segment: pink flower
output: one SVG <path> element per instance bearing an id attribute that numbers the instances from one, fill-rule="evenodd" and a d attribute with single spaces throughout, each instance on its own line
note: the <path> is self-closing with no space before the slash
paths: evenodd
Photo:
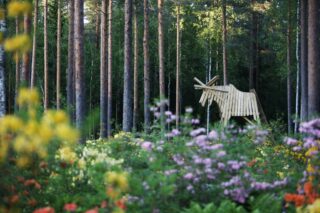
<path id="1" fill-rule="evenodd" d="M 69 211 L 71 212 L 76 211 L 77 207 L 77 204 L 73 203 L 69 203 L 64 205 L 64 210 Z"/>
<path id="2" fill-rule="evenodd" d="M 55 213 L 55 210 L 51 207 L 43 207 L 45 208 L 40 208 L 33 211 L 33 213 Z"/>
<path id="3" fill-rule="evenodd" d="M 99 213 L 99 209 L 100 208 L 96 207 L 95 208 L 87 210 L 85 213 Z"/>
<path id="4" fill-rule="evenodd" d="M 142 143 L 141 148 L 147 151 L 151 151 L 152 149 L 152 143 L 147 141 L 146 141 Z"/>

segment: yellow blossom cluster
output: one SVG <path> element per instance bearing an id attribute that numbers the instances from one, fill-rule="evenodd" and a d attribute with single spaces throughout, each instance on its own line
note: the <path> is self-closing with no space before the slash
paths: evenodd
<path id="1" fill-rule="evenodd" d="M 10 2 L 7 7 L 8 15 L 9 16 L 11 17 L 22 16 L 26 14 L 30 14 L 32 11 L 32 4 L 30 2 L 24 1 L 20 1 L 14 0 Z"/>
<path id="2" fill-rule="evenodd" d="M 297 213 L 319 213 L 320 211 L 320 199 L 316 199 L 314 203 L 312 204 L 310 204 L 306 206 L 297 207 L 296 210 Z"/>
<path id="3" fill-rule="evenodd" d="M 73 150 L 72 148 L 68 146 L 65 146 L 59 149 L 57 155 L 58 153 L 57 157 L 58 159 L 63 161 L 67 163 L 73 164 L 77 159 L 77 155 Z"/>
<path id="4" fill-rule="evenodd" d="M 21 35 L 17 35 L 11 38 L 6 39 L 4 43 L 4 47 L 6 51 L 11 52 L 17 52 L 24 53 L 30 50 L 31 46 L 31 40 L 29 35 L 27 34 L 19 34 Z"/>
<path id="5" fill-rule="evenodd" d="M 39 108 L 39 96 L 36 90 L 28 89 L 21 89 L 17 100 L 21 109 L 28 109 L 23 113 L 19 113 L 20 116 L 14 115 L 8 115 L 0 119 L 0 162 L 6 160 L 8 149 L 12 148 L 17 155 L 16 164 L 21 167 L 25 167 L 31 164 L 35 156 L 40 159 L 45 159 L 48 154 L 48 148 L 52 142 L 58 142 L 64 147 L 69 147 L 76 143 L 79 135 L 78 131 L 71 127 L 67 114 L 62 111 L 48 111 L 42 115 L 36 110 Z M 68 155 L 68 148 L 62 152 Z"/>
<path id="6" fill-rule="evenodd" d="M 105 174 L 105 181 L 107 185 L 107 190 L 106 192 L 107 196 L 111 198 L 112 199 L 118 199 L 121 194 L 122 193 L 127 191 L 129 187 L 128 182 L 128 174 L 125 172 L 120 172 L 110 171 Z"/>

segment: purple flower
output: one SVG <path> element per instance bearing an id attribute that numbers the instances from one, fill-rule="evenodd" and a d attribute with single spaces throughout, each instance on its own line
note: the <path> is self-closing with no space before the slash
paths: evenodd
<path id="1" fill-rule="evenodd" d="M 194 191 L 194 187 L 192 185 L 188 185 L 187 188 L 187 190 L 193 193 Z"/>
<path id="2" fill-rule="evenodd" d="M 303 146 L 305 146 L 303 147 L 309 149 L 309 148 L 317 146 L 317 142 L 311 137 L 306 137 L 308 138 L 304 138 L 304 142 L 305 142 Z"/>
<path id="3" fill-rule="evenodd" d="M 219 136 L 217 132 L 214 130 L 213 130 L 209 132 L 208 137 L 210 140 L 218 140 Z"/>
<path id="4" fill-rule="evenodd" d="M 166 111 L 165 114 L 167 116 L 171 116 L 172 114 L 172 112 L 170 111 Z"/>
<path id="5" fill-rule="evenodd" d="M 216 165 L 218 165 L 218 169 L 224 169 L 225 168 L 225 164 L 220 162 Z"/>
<path id="6" fill-rule="evenodd" d="M 189 107 L 188 107 L 185 109 L 186 113 L 192 113 L 193 112 L 193 108 Z"/>
<path id="7" fill-rule="evenodd" d="M 170 169 L 172 170 L 167 170 L 163 173 L 167 176 L 169 176 L 176 173 L 178 171 L 174 169 Z"/>
<path id="8" fill-rule="evenodd" d="M 146 141 L 141 144 L 141 148 L 145 150 L 150 152 L 152 150 L 153 144 L 150 142 Z"/>
<path id="9" fill-rule="evenodd" d="M 160 112 L 155 112 L 154 115 L 157 119 L 158 118 L 161 116 Z"/>
<path id="10" fill-rule="evenodd" d="M 182 156 L 178 154 L 173 156 L 173 160 L 180 166 L 184 164 L 184 160 Z"/>
<path id="11" fill-rule="evenodd" d="M 189 180 L 193 178 L 193 174 L 192 173 L 188 173 L 184 175 L 184 179 L 185 179 Z"/>
<path id="12" fill-rule="evenodd" d="M 296 152 L 303 150 L 302 149 L 302 147 L 300 146 L 296 146 L 291 149 Z"/>
<path id="13" fill-rule="evenodd" d="M 170 132 L 175 136 L 177 136 L 181 134 L 181 133 L 178 129 L 174 129 Z"/>
<path id="14" fill-rule="evenodd" d="M 169 117 L 173 120 L 176 120 L 177 118 L 177 116 L 176 115 L 172 115 Z"/>
<path id="15" fill-rule="evenodd" d="M 287 137 L 287 138 L 284 139 L 284 141 L 285 141 L 287 145 L 291 146 L 292 145 L 297 145 L 298 141 L 295 139 Z"/>
<path id="16" fill-rule="evenodd" d="M 191 119 L 191 124 L 196 125 L 200 123 L 200 120 L 198 119 Z"/>
<path id="17" fill-rule="evenodd" d="M 226 152 L 224 151 L 220 151 L 217 153 L 217 157 L 222 157 L 226 155 Z"/>
<path id="18" fill-rule="evenodd" d="M 205 158 L 203 161 L 203 163 L 205 166 L 206 167 L 211 167 L 212 163 L 212 160 L 209 158 Z"/>
<path id="19" fill-rule="evenodd" d="M 155 112 L 159 109 L 156 107 L 150 107 L 150 111 L 153 112 Z"/>
<path id="20" fill-rule="evenodd" d="M 206 132 L 205 128 L 199 128 L 195 130 L 193 130 L 190 132 L 190 136 L 194 137 L 202 133 Z"/>

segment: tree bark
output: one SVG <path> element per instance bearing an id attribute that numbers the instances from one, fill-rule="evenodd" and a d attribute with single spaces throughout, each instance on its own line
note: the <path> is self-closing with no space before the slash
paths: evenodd
<path id="1" fill-rule="evenodd" d="M 107 133 L 107 121 L 108 123 L 107 115 L 108 111 L 107 100 L 108 85 L 107 78 L 107 62 L 106 64 L 107 56 L 107 48 L 106 41 L 107 31 L 106 27 L 107 23 L 107 0 L 102 0 L 101 9 L 101 28 L 100 30 L 101 34 L 100 59 L 100 137 L 102 138 L 106 138 L 108 134 Z"/>
<path id="2" fill-rule="evenodd" d="M 19 110 L 18 109 L 17 99 L 20 86 L 20 65 L 19 54 L 15 54 L 15 111 Z M 19 33 L 19 19 L 20 18 L 16 17 L 15 22 L 15 32 L 17 36 Z"/>
<path id="3" fill-rule="evenodd" d="M 301 0 L 301 12 L 300 18 L 301 18 L 300 22 L 301 28 L 301 43 L 300 41 L 301 49 L 300 65 L 301 81 L 301 107 L 300 112 L 301 120 L 303 121 L 307 120 L 308 116 L 308 0 Z"/>
<path id="4" fill-rule="evenodd" d="M 310 118 L 320 112 L 320 96 L 319 92 L 320 90 L 320 86 L 319 81 L 320 83 L 319 62 L 319 25 L 318 21 L 319 21 L 319 0 L 309 0 L 308 11 L 308 69 L 308 114 L 309 118 Z"/>
<path id="5" fill-rule="evenodd" d="M 250 57 L 249 76 L 249 90 L 252 89 L 256 89 L 257 83 L 256 85 L 257 77 L 256 79 L 257 73 L 257 17 L 258 19 L 257 14 L 255 11 L 252 11 L 251 14 L 251 21 L 250 40 Z M 256 0 L 251 0 L 251 4 L 254 5 L 256 2 Z"/>
<path id="6" fill-rule="evenodd" d="M 165 80 L 164 61 L 164 47 L 163 28 L 163 0 L 158 0 L 158 41 L 159 61 L 159 80 L 160 100 L 160 104 L 161 124 L 162 128 L 164 125 L 164 117 L 165 105 L 164 101 L 165 97 Z"/>
<path id="7" fill-rule="evenodd" d="M 36 57 L 36 48 L 37 44 L 36 35 L 37 31 L 38 13 L 38 6 L 39 0 L 35 0 L 34 7 L 34 12 L 33 29 L 33 39 L 32 54 L 31 71 L 31 87 L 32 89 L 35 85 L 35 75 Z"/>
<path id="8" fill-rule="evenodd" d="M 21 80 L 24 85 L 25 83 L 25 86 L 30 86 L 30 54 L 28 50 L 27 52 L 23 53 L 22 67 L 22 71 Z M 24 17 L 24 32 L 25 34 L 29 34 L 30 33 L 31 23 L 30 15 L 29 14 L 25 14 Z"/>
<path id="9" fill-rule="evenodd" d="M 96 14 L 95 21 L 95 25 L 96 41 L 96 48 L 99 48 L 100 30 L 100 18 L 101 14 L 100 16 L 101 13 L 97 12 L 99 11 L 99 0 L 95 0 L 95 8 Z"/>
<path id="10" fill-rule="evenodd" d="M 112 20 L 113 4 L 112 0 L 109 0 L 108 11 L 108 104 L 107 102 L 108 106 L 107 125 L 107 129 L 108 137 L 112 136 L 111 135 L 111 128 L 112 108 Z"/>
<path id="11" fill-rule="evenodd" d="M 133 78 L 134 84 L 134 98 L 133 115 L 133 129 L 136 130 L 137 130 L 138 112 L 138 93 L 139 95 L 138 88 L 138 26 L 137 17 L 136 6 L 134 9 L 134 19 L 133 17 L 134 25 L 133 23 L 134 27 L 134 80 Z"/>
<path id="12" fill-rule="evenodd" d="M 3 117 L 6 113 L 6 106 L 5 81 L 5 54 L 3 44 L 0 44 L 0 117 Z M 0 20 L 0 31 L 3 35 L 6 31 L 6 23 L 4 13 L 5 15 L 5 10 L 3 9 L 1 9 L 1 13 L 3 14 L 3 19 Z M 1 2 L 1 6 L 4 6 L 4 4 L 2 0 Z"/>
<path id="13" fill-rule="evenodd" d="M 297 25 L 296 30 L 296 67 L 297 71 L 296 76 L 296 87 L 295 114 L 294 132 L 295 134 L 298 132 L 299 120 L 298 122 L 299 116 L 300 90 L 300 63 L 300 58 L 301 54 L 300 53 L 300 41 L 301 33 L 300 14 L 300 0 L 297 0 L 297 5 L 296 14 L 297 12 L 296 21 Z"/>
<path id="14" fill-rule="evenodd" d="M 83 127 L 85 115 L 85 99 L 84 66 L 84 13 L 83 15 L 84 7 L 84 0 L 75 0 L 75 10 L 74 14 L 75 20 L 74 19 L 75 30 L 75 34 L 74 38 L 75 42 L 75 73 L 76 81 L 75 79 L 76 109 L 76 125 L 79 130 Z M 79 142 L 84 142 L 83 139 Z"/>
<path id="15" fill-rule="evenodd" d="M 287 116 L 288 134 L 292 133 L 291 132 L 292 124 L 291 113 L 292 115 L 292 104 L 291 102 L 292 94 L 291 71 L 292 64 L 291 59 L 291 35 L 291 0 L 288 0 L 288 9 L 287 7 L 288 12 L 287 16 L 288 20 L 287 33 Z"/>
<path id="16" fill-rule="evenodd" d="M 228 83 L 227 63 L 227 31 L 226 14 L 226 0 L 222 0 L 222 24 L 223 32 L 222 36 L 223 44 L 223 77 L 224 85 L 227 85 Z"/>
<path id="17" fill-rule="evenodd" d="M 60 82 L 61 70 L 61 0 L 58 0 L 58 4 L 57 19 L 57 55 L 56 74 L 56 105 L 57 109 L 60 109 L 61 100 L 60 99 L 60 86 L 61 80 Z"/>
<path id="18" fill-rule="evenodd" d="M 48 0 L 44 0 L 44 38 L 44 109 L 47 110 L 48 108 L 49 103 L 48 92 L 48 40 L 47 35 L 48 31 L 47 30 L 47 22 L 48 4 Z"/>
<path id="19" fill-rule="evenodd" d="M 179 126 L 180 114 L 180 53 L 181 48 L 180 44 L 181 40 L 180 42 L 180 2 L 179 0 L 177 7 L 176 26 L 176 107 L 175 111 L 176 117 L 176 128 L 180 127 Z"/>
<path id="20" fill-rule="evenodd" d="M 124 42 L 124 83 L 123 104 L 123 131 L 127 132 L 131 131 L 132 127 L 132 71 L 131 67 L 132 55 L 132 6 L 132 0 L 125 0 L 125 22 L 124 33 L 125 37 Z"/>
<path id="21" fill-rule="evenodd" d="M 75 92 L 74 75 L 74 0 L 69 0 L 68 11 L 69 15 L 68 20 L 69 24 L 68 29 L 68 58 L 67 79 L 67 108 L 71 119 L 74 121 L 74 108 L 75 106 L 74 101 L 75 95 L 74 97 Z"/>
<path id="22" fill-rule="evenodd" d="M 149 107 L 150 103 L 150 67 L 149 46 L 149 7 L 148 0 L 144 0 L 144 35 L 143 39 L 144 59 L 144 128 L 146 133 L 148 133 L 150 125 L 150 111 Z"/>

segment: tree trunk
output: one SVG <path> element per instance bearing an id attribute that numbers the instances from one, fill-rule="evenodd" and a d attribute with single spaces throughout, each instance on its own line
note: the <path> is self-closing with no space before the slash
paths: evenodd
<path id="1" fill-rule="evenodd" d="M 137 130 L 138 112 L 138 93 L 139 95 L 138 88 L 138 25 L 136 8 L 134 8 L 134 19 L 133 17 L 134 25 L 134 67 L 134 98 L 133 117 L 133 129 L 136 130 Z"/>
<path id="2" fill-rule="evenodd" d="M 31 87 L 32 89 L 35 85 L 35 75 L 36 57 L 36 48 L 37 44 L 36 35 L 37 31 L 38 13 L 38 1 L 40 0 L 35 0 L 34 7 L 34 12 L 33 29 L 33 38 L 32 55 L 31 72 Z"/>
<path id="3" fill-rule="evenodd" d="M 47 22 L 48 4 L 48 0 L 44 0 L 44 21 L 44 109 L 47 110 L 48 108 L 49 103 L 48 90 L 48 40 L 47 35 L 48 31 L 47 26 Z"/>
<path id="4" fill-rule="evenodd" d="M 180 47 L 181 49 L 180 44 L 180 2 L 179 0 L 177 7 L 176 27 L 176 113 L 175 111 L 176 117 L 176 128 L 180 127 L 179 126 L 180 114 Z"/>
<path id="5" fill-rule="evenodd" d="M 15 111 L 19 110 L 18 109 L 17 99 L 20 85 L 20 65 L 19 54 L 15 54 Z M 16 35 L 20 34 L 19 33 L 19 19 L 20 18 L 16 17 L 15 22 L 15 27 Z"/>
<path id="6" fill-rule="evenodd" d="M 298 0 L 297 3 L 297 9 L 296 14 L 297 12 L 296 21 L 297 25 L 296 32 L 296 67 L 297 71 L 296 78 L 296 91 L 295 110 L 295 116 L 294 133 L 296 134 L 298 131 L 299 121 L 298 123 L 299 115 L 299 109 L 300 91 L 300 49 L 300 40 L 301 34 L 300 15 L 300 0 Z"/>
<path id="7" fill-rule="evenodd" d="M 112 0 L 109 0 L 108 13 L 108 104 L 107 102 L 108 106 L 107 125 L 107 129 L 108 137 L 112 136 L 111 135 L 111 127 L 112 109 L 112 11 L 113 9 Z"/>
<path id="8" fill-rule="evenodd" d="M 163 0 L 158 0 L 158 39 L 159 63 L 159 80 L 160 100 L 160 106 L 161 122 L 161 126 L 164 127 L 164 118 L 165 104 L 163 100 L 165 99 L 165 81 L 164 62 L 164 47 L 163 28 Z"/>
<path id="9" fill-rule="evenodd" d="M 57 109 L 60 109 L 60 86 L 61 64 L 61 0 L 58 0 L 58 4 L 57 21 L 57 53 L 56 76 L 56 105 Z"/>
<path id="10" fill-rule="evenodd" d="M 319 21 L 319 0 L 309 0 L 308 11 L 308 54 L 308 110 L 308 114 L 309 118 L 315 115 L 320 112 L 320 96 L 319 92 L 320 90 L 320 86 L 319 81 L 320 83 L 319 62 L 319 25 L 318 21 Z"/>
<path id="11" fill-rule="evenodd" d="M 291 112 L 292 107 L 291 100 L 292 96 L 291 91 L 292 87 L 291 78 L 291 68 L 292 64 L 291 59 L 291 0 L 288 0 L 288 15 L 287 38 L 287 114 L 288 112 L 287 116 L 288 134 L 292 133 L 291 132 L 292 122 L 291 118 L 292 110 Z"/>
<path id="12" fill-rule="evenodd" d="M 23 53 L 23 59 L 21 80 L 25 86 L 30 86 L 30 54 L 28 50 L 27 52 Z M 25 14 L 24 17 L 24 32 L 25 34 L 29 34 L 30 33 L 31 23 L 30 15 L 29 14 Z"/>
<path id="13" fill-rule="evenodd" d="M 100 18 L 101 14 L 100 16 L 101 13 L 97 12 L 99 11 L 99 0 L 95 0 L 95 8 L 96 14 L 95 21 L 95 25 L 96 41 L 96 48 L 99 48 L 100 30 Z"/>
<path id="14" fill-rule="evenodd" d="M 74 23 L 75 35 L 74 39 L 75 41 L 75 53 L 74 51 L 75 57 L 75 73 L 76 81 L 75 79 L 76 109 L 76 125 L 79 130 L 83 127 L 85 115 L 85 100 L 84 67 L 84 16 L 83 12 L 84 8 L 84 0 L 76 0 L 75 3 L 74 17 L 75 17 Z M 85 142 L 82 139 L 81 142 Z"/>
<path id="15" fill-rule="evenodd" d="M 226 14 L 226 0 L 222 0 L 222 22 L 223 32 L 222 36 L 223 44 L 223 77 L 224 85 L 227 85 L 228 83 L 227 63 L 227 31 Z"/>
<path id="16" fill-rule="evenodd" d="M 207 67 L 207 72 L 206 74 L 207 82 L 210 81 L 212 74 L 212 51 L 211 42 L 209 41 L 207 41 L 208 45 L 208 50 Z M 207 119 L 206 117 L 207 125 L 206 123 L 207 127 L 207 134 L 209 134 L 210 122 L 210 106 L 208 103 L 207 108 Z"/>
<path id="17" fill-rule="evenodd" d="M 69 23 L 68 30 L 68 58 L 67 79 L 67 108 L 71 119 L 74 121 L 74 117 L 75 103 L 74 104 L 75 97 L 74 68 L 74 10 L 75 5 L 74 0 L 69 0 L 68 11 L 69 15 L 68 19 Z"/>
<path id="18" fill-rule="evenodd" d="M 149 68 L 150 68 L 149 47 L 149 7 L 148 0 L 144 0 L 144 35 L 143 39 L 144 59 L 144 124 L 145 132 L 148 133 L 150 125 L 150 111 L 149 107 L 150 103 L 150 72 Z"/>
<path id="19" fill-rule="evenodd" d="M 252 11 L 251 14 L 251 21 L 250 40 L 250 56 L 249 75 L 249 90 L 252 89 L 256 89 L 256 83 L 257 77 L 256 79 L 257 73 L 257 39 L 257 13 L 254 11 Z M 256 0 L 251 0 L 251 4 L 254 5 L 256 2 Z"/>
<path id="20" fill-rule="evenodd" d="M 123 131 L 127 132 L 131 131 L 132 127 L 132 71 L 131 67 L 132 53 L 132 19 L 132 0 L 125 0 L 125 19 L 124 36 L 125 34 L 124 43 L 124 83 L 123 104 Z"/>
<path id="21" fill-rule="evenodd" d="M 100 29 L 101 35 L 100 58 L 100 137 L 102 138 L 106 138 L 107 136 L 107 113 L 108 108 L 107 103 L 107 92 L 108 87 L 107 76 L 107 62 L 106 64 L 107 56 L 107 51 L 106 38 L 107 32 L 106 28 L 107 22 L 107 0 L 102 0 L 101 9 L 101 31 Z"/>
<path id="22" fill-rule="evenodd" d="M 301 19 L 300 23 L 301 27 L 301 54 L 300 61 L 301 83 L 301 107 L 300 111 L 301 120 L 303 121 L 307 120 L 308 116 L 308 37 L 308 25 L 307 27 L 308 19 L 308 1 L 306 0 L 301 0 L 301 13 L 300 17 Z"/>
<path id="23" fill-rule="evenodd" d="M 5 115 L 6 111 L 6 107 L 5 82 L 5 54 L 3 44 L 0 44 L 0 117 L 2 117 Z M 6 31 L 5 11 L 4 9 L 1 9 L 2 17 L 1 15 L 2 19 L 0 21 L 0 32 L 4 34 Z M 4 4 L 2 0 L 1 2 L 1 6 L 4 6 Z"/>

